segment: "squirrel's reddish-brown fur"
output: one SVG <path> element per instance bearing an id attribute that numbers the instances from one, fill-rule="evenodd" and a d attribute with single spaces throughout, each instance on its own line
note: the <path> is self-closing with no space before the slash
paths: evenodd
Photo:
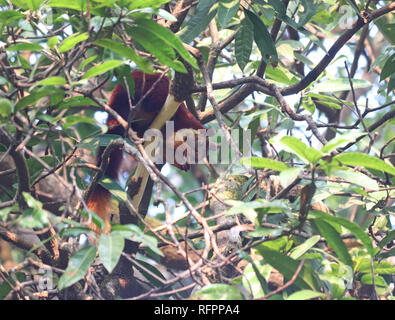
<path id="1" fill-rule="evenodd" d="M 139 111 L 135 116 L 130 126 L 141 138 L 163 106 L 169 93 L 170 85 L 170 78 L 159 73 L 151 74 L 147 74 L 141 71 L 135 70 L 131 75 L 134 81 L 134 96 L 130 98 L 133 105 L 140 103 L 141 107 Z M 104 232 L 106 233 L 110 231 L 111 197 L 111 193 L 98 183 L 88 200 L 87 207 L 103 219 L 106 225 Z M 114 89 L 110 99 L 109 106 L 117 112 L 123 119 L 128 120 L 129 110 L 130 110 L 129 95 L 124 86 L 119 83 Z M 184 103 L 181 103 L 175 114 L 170 120 L 174 121 L 174 127 L 175 131 L 187 128 L 191 128 L 196 130 L 205 128 L 201 124 L 188 110 Z M 122 161 L 126 161 L 123 157 L 123 153 L 120 149 L 112 152 L 109 161 L 105 174 L 114 179 L 118 180 Z M 124 128 L 118 124 L 114 117 L 109 115 L 107 122 L 109 129 L 107 133 L 123 136 L 124 132 Z M 188 170 L 190 165 L 178 165 L 176 162 L 171 164 L 183 170 Z M 100 166 L 102 152 L 106 148 L 100 147 L 98 154 L 98 163 Z M 101 232 L 93 223 L 91 229 L 97 232 Z M 149 92 L 148 92 L 154 84 L 156 86 Z"/>

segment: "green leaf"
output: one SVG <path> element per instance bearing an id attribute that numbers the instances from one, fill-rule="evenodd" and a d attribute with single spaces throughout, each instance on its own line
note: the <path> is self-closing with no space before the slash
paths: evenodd
<path id="1" fill-rule="evenodd" d="M 385 63 L 382 69 L 380 76 L 380 81 L 384 80 L 385 79 L 391 75 L 395 73 L 395 54 L 394 54 L 388 58 Z"/>
<path id="2" fill-rule="evenodd" d="M 125 242 L 125 238 L 120 235 L 115 233 L 106 234 L 102 233 L 100 236 L 98 246 L 98 252 L 101 262 L 110 274 L 117 264 L 123 250 Z"/>
<path id="3" fill-rule="evenodd" d="M 288 296 L 289 297 L 285 300 L 307 300 L 321 297 L 322 298 L 326 297 L 325 296 L 325 294 L 316 291 L 308 290 L 300 290 Z"/>
<path id="4" fill-rule="evenodd" d="M 259 264 L 255 264 L 249 256 L 247 259 L 252 261 L 248 264 L 243 271 L 242 283 L 244 287 L 250 292 L 254 299 L 262 297 L 265 295 L 265 292 L 268 292 L 267 285 L 267 281 L 269 278 L 272 267 L 268 265 L 263 266 Z"/>
<path id="5" fill-rule="evenodd" d="M 23 192 L 23 196 L 29 208 L 25 210 L 19 222 L 23 228 L 38 228 L 40 229 L 47 225 L 48 225 L 48 218 L 45 211 L 43 209 L 43 205 L 40 201 L 36 199 L 30 194 L 26 192 Z"/>
<path id="6" fill-rule="evenodd" d="M 13 276 L 15 276 L 17 280 L 21 283 L 25 281 L 25 274 L 21 272 L 17 272 L 14 274 L 6 277 L 7 281 L 2 281 L 0 284 L 0 301 L 4 300 L 8 295 L 15 287 L 16 286 L 15 279 Z M 10 285 L 10 284 L 13 286 L 12 288 Z"/>
<path id="7" fill-rule="evenodd" d="M 57 8 L 62 8 L 71 9 L 79 11 L 86 11 L 87 9 L 87 1 L 83 0 L 66 0 L 68 1 L 60 0 L 52 0 L 47 3 L 47 6 Z"/>
<path id="8" fill-rule="evenodd" d="M 35 11 L 39 9 L 43 1 L 44 0 L 26 0 L 26 5 L 27 3 L 28 8 Z"/>
<path id="9" fill-rule="evenodd" d="M 194 296 L 195 299 L 202 300 L 242 300 L 244 299 L 241 292 L 234 287 L 230 285 L 224 284 L 211 284 L 204 287 L 197 292 Z"/>
<path id="10" fill-rule="evenodd" d="M 82 79 L 88 79 L 97 76 L 115 68 L 116 68 L 123 64 L 123 62 L 118 60 L 108 60 L 99 65 L 94 66 L 87 70 L 83 76 Z"/>
<path id="11" fill-rule="evenodd" d="M 329 80 L 315 84 L 312 90 L 314 92 L 332 92 L 347 91 L 351 90 L 350 84 L 348 78 L 343 78 L 341 79 Z M 369 81 L 360 79 L 353 79 L 352 81 L 354 90 L 355 89 L 366 88 L 371 86 L 372 85 Z"/>
<path id="12" fill-rule="evenodd" d="M 375 275 L 374 280 L 375 278 L 375 285 L 381 287 L 388 287 L 388 285 L 385 280 L 382 276 Z M 370 274 L 364 274 L 361 278 L 361 282 L 364 284 L 369 285 L 373 285 L 372 274 L 368 273 Z"/>
<path id="13" fill-rule="evenodd" d="M 166 277 L 162 274 L 160 270 L 157 269 L 161 267 L 162 266 L 158 265 L 152 264 L 152 260 L 148 257 L 143 255 L 139 253 L 136 254 L 136 259 L 139 263 L 139 265 L 135 265 L 135 267 L 149 282 L 155 286 L 160 287 L 164 283 L 160 281 L 155 277 L 151 275 L 153 274 L 162 279 L 166 282 Z M 139 266 L 140 265 L 145 268 L 144 269 Z"/>
<path id="14" fill-rule="evenodd" d="M 80 148 L 87 149 L 92 151 L 96 150 L 100 147 L 106 147 L 111 141 L 120 137 L 119 135 L 109 134 L 103 134 L 96 136 L 87 138 L 82 141 L 78 144 L 76 145 Z"/>
<path id="15" fill-rule="evenodd" d="M 313 236 L 300 245 L 294 248 L 291 253 L 290 256 L 292 259 L 298 259 L 301 257 L 309 250 L 320 240 L 320 236 L 316 235 L 317 236 Z"/>
<path id="16" fill-rule="evenodd" d="M 388 23 L 388 19 L 384 16 L 382 17 L 374 20 L 374 22 L 384 36 L 387 40 L 387 41 L 393 45 L 395 45 L 395 24 L 393 23 Z"/>
<path id="17" fill-rule="evenodd" d="M 225 28 L 228 23 L 236 14 L 239 8 L 240 2 L 240 0 L 221 0 L 219 1 L 218 14 L 218 21 L 223 29 L 224 28 Z"/>
<path id="18" fill-rule="evenodd" d="M 264 244 L 260 244 L 257 248 L 260 254 L 264 257 L 265 261 L 272 266 L 281 273 L 289 280 L 293 277 L 298 267 L 300 262 L 289 257 L 279 252 L 267 248 Z M 301 289 L 306 289 L 319 290 L 318 280 L 309 265 L 304 265 L 301 270 L 294 283 Z"/>
<path id="19" fill-rule="evenodd" d="M 42 80 L 37 83 L 36 86 L 54 85 L 64 85 L 67 83 L 65 78 L 63 77 L 58 76 L 54 76 Z"/>
<path id="20" fill-rule="evenodd" d="M 291 73 L 286 69 L 281 66 L 276 66 L 278 67 L 272 68 L 269 64 L 266 69 L 265 76 L 270 79 L 276 82 L 283 83 L 287 85 L 291 85 L 297 83 L 295 82 L 299 82 L 297 80 L 292 73 Z"/>
<path id="21" fill-rule="evenodd" d="M 88 270 L 88 269 L 94 260 L 96 256 L 96 246 L 88 245 L 75 253 L 71 256 L 67 268 L 63 274 L 60 278 L 58 283 L 58 287 L 59 291 L 72 285 L 77 282 L 84 277 Z"/>
<path id="22" fill-rule="evenodd" d="M 156 254 L 163 256 L 163 254 L 158 248 L 158 246 L 157 239 L 153 237 L 146 234 L 136 225 L 130 224 L 126 225 L 116 225 L 112 227 L 112 233 L 116 234 L 117 232 L 121 235 L 126 239 L 128 239 L 136 242 L 140 242 L 146 246 Z"/>
<path id="23" fill-rule="evenodd" d="M 216 14 L 218 5 L 216 0 L 208 0 L 204 1 L 199 1 L 196 10 L 196 14 L 187 22 L 185 27 L 180 30 L 177 34 L 184 43 L 190 43 L 204 31 Z"/>
<path id="24" fill-rule="evenodd" d="M 78 71 L 81 71 L 85 66 L 89 64 L 95 60 L 96 60 L 97 56 L 98 55 L 94 55 L 89 57 L 88 58 L 81 62 L 79 66 L 78 67 Z"/>
<path id="25" fill-rule="evenodd" d="M 299 175 L 302 169 L 303 168 L 297 167 L 293 167 L 295 168 L 289 168 L 285 170 L 281 171 L 279 177 L 281 186 L 284 188 L 285 188 L 291 184 L 292 182 L 296 180 L 296 179 Z"/>
<path id="26" fill-rule="evenodd" d="M 395 230 L 393 230 L 389 232 L 379 243 L 380 244 L 378 244 L 380 248 L 384 248 L 384 246 L 385 246 L 392 241 L 395 240 Z"/>
<path id="27" fill-rule="evenodd" d="M 310 211 L 309 216 L 314 216 L 312 217 L 320 218 L 328 222 L 338 224 L 349 230 L 352 233 L 361 241 L 368 252 L 372 256 L 374 256 L 375 252 L 372 244 L 372 240 L 362 229 L 359 225 L 353 223 L 346 219 L 339 217 L 334 217 L 326 213 L 318 211 L 312 210 L 314 211 Z"/>
<path id="28" fill-rule="evenodd" d="M 11 46 L 7 47 L 6 50 L 9 51 L 38 51 L 43 49 L 43 47 L 37 43 L 18 43 L 18 44 Z"/>
<path id="29" fill-rule="evenodd" d="M 131 48 L 124 45 L 120 42 L 110 39 L 102 39 L 95 41 L 94 44 L 108 49 L 130 60 L 135 62 L 140 69 L 145 72 L 150 73 L 152 72 L 152 68 L 149 62 L 145 59 L 141 57 Z"/>
<path id="30" fill-rule="evenodd" d="M 59 37 L 57 36 L 52 36 L 54 37 L 50 37 L 47 42 L 47 46 L 50 48 L 54 48 L 59 41 Z"/>
<path id="31" fill-rule="evenodd" d="M 91 229 L 82 227 L 70 227 L 61 230 L 60 235 L 62 237 L 78 237 L 84 234 L 93 234 L 93 232 Z"/>
<path id="32" fill-rule="evenodd" d="M 101 179 L 99 183 L 109 191 L 113 195 L 119 200 L 123 201 L 127 201 L 127 194 L 125 190 L 115 181 L 114 180 L 107 177 L 105 177 Z"/>
<path id="33" fill-rule="evenodd" d="M 6 10 L 4 11 L 0 11 L 0 24 L 2 24 L 7 25 L 16 20 L 23 19 L 25 18 L 25 15 L 17 11 L 13 10 Z"/>
<path id="34" fill-rule="evenodd" d="M 359 137 L 367 135 L 367 133 L 363 132 L 350 132 L 340 135 L 338 135 L 333 139 L 328 142 L 321 150 L 321 152 L 325 153 L 329 153 L 335 150 L 335 149 L 343 147 L 359 138 Z"/>
<path id="35" fill-rule="evenodd" d="M 235 54 L 236 60 L 242 72 L 249 61 L 250 63 L 250 55 L 251 55 L 254 36 L 254 32 L 253 25 L 249 19 L 246 18 L 241 21 L 240 25 L 240 29 L 237 33 L 235 37 Z"/>
<path id="36" fill-rule="evenodd" d="M 51 98 L 51 105 L 56 99 L 56 104 L 59 99 L 62 100 L 65 94 L 64 90 L 51 86 L 43 86 L 45 87 L 36 88 L 29 94 L 31 95 L 26 96 L 19 100 L 15 106 L 15 111 L 18 111 L 32 105 L 34 105 L 42 98 L 48 96 Z"/>
<path id="37" fill-rule="evenodd" d="M 320 6 L 320 1 L 310 0 L 301 0 L 301 4 L 302 4 L 304 9 L 300 16 L 300 18 L 298 24 L 299 26 L 303 27 L 306 23 L 310 21 L 310 19 L 318 12 L 319 4 Z"/>
<path id="38" fill-rule="evenodd" d="M 378 183 L 373 179 L 360 172 L 356 171 L 346 170 L 338 170 L 330 173 L 330 174 L 340 178 L 341 178 L 347 181 L 371 190 L 377 190 L 379 187 Z"/>
<path id="39" fill-rule="evenodd" d="M 387 95 L 389 95 L 391 91 L 393 91 L 395 88 L 395 74 L 392 74 L 390 77 L 389 81 L 387 85 Z M 394 122 L 389 122 L 392 123 Z"/>
<path id="40" fill-rule="evenodd" d="M 224 215 L 233 215 L 242 213 L 244 215 L 254 224 L 257 216 L 255 209 L 265 209 L 266 213 L 278 213 L 288 208 L 288 206 L 281 200 L 269 201 L 261 199 L 257 199 L 257 200 L 249 202 L 245 202 L 234 200 L 225 200 L 226 204 L 232 205 L 232 209 L 231 207 Z"/>
<path id="41" fill-rule="evenodd" d="M 321 151 L 312 148 L 307 146 L 301 141 L 295 137 L 287 136 L 283 136 L 279 142 L 286 151 L 296 154 L 301 160 L 308 164 L 309 163 L 316 163 L 323 155 Z"/>
<path id="42" fill-rule="evenodd" d="M 190 54 L 185 48 L 180 40 L 170 29 L 166 28 L 151 20 L 145 19 L 139 19 L 135 22 L 137 22 L 139 27 L 146 31 L 148 33 L 153 33 L 159 38 L 165 42 L 167 46 L 174 48 L 180 55 L 183 59 L 196 69 L 199 69 L 195 58 L 193 58 Z"/>
<path id="43" fill-rule="evenodd" d="M 274 63 L 278 61 L 278 57 L 276 48 L 272 38 L 268 31 L 266 26 L 260 18 L 252 12 L 244 9 L 246 16 L 252 23 L 254 27 L 254 39 L 261 53 L 263 59 L 269 63 L 271 59 Z"/>
<path id="44" fill-rule="evenodd" d="M 0 219 L 2 222 L 6 222 L 7 219 L 9 214 L 13 211 L 18 211 L 19 207 L 17 203 L 15 205 L 8 207 L 6 207 L 0 210 Z"/>
<path id="45" fill-rule="evenodd" d="M 86 116 L 72 115 L 71 115 L 64 118 L 65 122 L 63 126 L 64 131 L 65 130 L 77 124 L 83 123 L 87 123 L 93 125 L 97 125 L 97 121 L 94 119 L 90 118 Z"/>
<path id="46" fill-rule="evenodd" d="M 167 3 L 171 0 L 134 0 L 132 1 L 128 1 L 131 2 L 131 3 L 129 7 L 129 10 L 132 10 L 140 8 L 144 8 L 149 7 L 158 8 L 163 4 Z"/>
<path id="47" fill-rule="evenodd" d="M 266 169 L 264 168 L 271 169 L 277 171 L 282 171 L 288 169 L 288 168 L 284 163 L 272 159 L 256 157 L 251 157 L 247 158 L 243 158 L 239 161 L 242 165 L 246 165 L 259 169 Z"/>
<path id="48" fill-rule="evenodd" d="M 129 29 L 132 37 L 148 51 L 154 55 L 160 63 L 168 66 L 179 72 L 186 73 L 186 70 L 184 66 L 180 61 L 176 60 L 175 51 L 161 38 L 160 38 L 154 33 L 140 27 L 130 27 Z"/>
<path id="49" fill-rule="evenodd" d="M 368 155 L 363 153 L 353 152 L 349 152 L 347 153 L 343 153 L 336 156 L 332 158 L 333 161 L 337 161 L 344 165 L 357 166 L 361 166 L 367 168 L 373 169 L 386 172 L 392 175 L 395 175 L 395 167 L 376 157 Z"/>
<path id="50" fill-rule="evenodd" d="M 105 222 L 93 211 L 88 209 L 86 211 L 82 211 L 80 212 L 81 216 L 87 219 L 91 219 L 92 222 L 101 230 L 103 230 L 105 226 Z"/>
<path id="51" fill-rule="evenodd" d="M 88 39 L 89 38 L 89 34 L 87 32 L 80 34 L 81 33 L 76 33 L 70 36 L 61 42 L 58 49 L 59 49 L 59 52 L 66 52 L 70 50 L 75 47 L 75 45 L 79 43 Z"/>
<path id="52" fill-rule="evenodd" d="M 4 98 L 0 98 L 0 118 L 2 117 L 7 118 L 10 116 L 13 111 L 14 107 L 12 103 L 9 99 Z"/>
<path id="53" fill-rule="evenodd" d="M 386 274 L 390 275 L 395 273 L 395 266 L 393 266 L 391 262 L 387 261 L 383 261 L 377 262 L 379 261 L 374 261 L 373 266 L 374 272 L 378 274 Z M 372 271 L 371 264 L 371 260 L 369 259 L 363 259 L 361 263 L 356 267 L 356 271 L 362 273 L 366 273 L 370 274 Z"/>
<path id="54" fill-rule="evenodd" d="M 324 237 L 327 242 L 332 248 L 343 263 L 352 267 L 353 263 L 350 255 L 349 254 L 346 246 L 342 240 L 340 235 L 333 226 L 326 222 L 322 219 L 315 219 L 312 221 L 315 226 L 322 237 Z"/>

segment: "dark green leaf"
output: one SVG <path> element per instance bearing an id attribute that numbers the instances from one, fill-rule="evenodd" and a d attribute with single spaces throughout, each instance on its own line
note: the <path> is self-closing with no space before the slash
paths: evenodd
<path id="1" fill-rule="evenodd" d="M 395 73 L 395 54 L 394 54 L 388 58 L 385 63 L 382 69 L 380 76 L 380 81 L 384 80 L 385 79 L 394 73 Z"/>
<path id="2" fill-rule="evenodd" d="M 94 119 L 88 117 L 86 116 L 72 115 L 65 118 L 65 122 L 63 126 L 64 131 L 65 130 L 77 124 L 82 123 L 88 123 L 93 125 L 97 125 L 97 121 Z"/>
<path id="3" fill-rule="evenodd" d="M 318 211 L 312 211 L 308 214 L 317 218 L 320 218 L 328 222 L 338 224 L 349 230 L 352 233 L 358 238 L 359 238 L 365 247 L 368 251 L 369 254 L 373 256 L 375 252 L 372 243 L 372 239 L 364 232 L 360 226 L 346 219 L 339 217 L 334 217 L 326 213 Z"/>
<path id="4" fill-rule="evenodd" d="M 337 155 L 333 157 L 333 161 L 337 161 L 344 165 L 357 166 L 361 166 L 367 168 L 373 169 L 386 172 L 390 174 L 395 175 L 395 167 L 376 157 L 368 155 L 363 153 L 353 152 L 347 152 L 349 153 L 344 153 Z"/>
<path id="5" fill-rule="evenodd" d="M 196 69 L 199 69 L 196 61 L 185 48 L 182 43 L 177 36 L 175 36 L 173 32 L 166 28 L 151 20 L 145 19 L 138 19 L 137 22 L 140 27 L 148 32 L 152 32 L 159 38 L 164 41 L 167 45 L 175 49 L 180 55 L 183 59 Z"/>
<path id="6" fill-rule="evenodd" d="M 151 66 L 147 60 L 139 56 L 132 48 L 125 46 L 120 42 L 110 39 L 102 39 L 95 41 L 94 44 L 108 49 L 130 60 L 135 62 L 140 69 L 145 72 L 149 73 L 153 72 Z"/>
<path id="7" fill-rule="evenodd" d="M 7 281 L 2 281 L 0 284 L 0 301 L 1 301 L 5 298 L 6 298 L 13 288 L 15 288 L 16 284 L 14 278 L 10 276 L 8 276 L 6 277 Z M 25 274 L 22 272 L 16 272 L 15 275 L 16 279 L 21 283 L 25 281 Z M 10 285 L 10 284 L 13 286 L 12 288 Z"/>
<path id="8" fill-rule="evenodd" d="M 72 107 L 83 106 L 87 106 L 92 105 L 90 106 L 95 106 L 97 105 L 94 101 L 89 98 L 81 96 L 73 96 L 75 97 L 71 97 L 65 100 L 59 105 L 58 109 L 70 108 Z"/>
<path id="9" fill-rule="evenodd" d="M 384 246 L 385 246 L 392 241 L 394 241 L 395 239 L 395 230 L 390 231 L 378 244 L 380 248 L 384 248 Z"/>
<path id="10" fill-rule="evenodd" d="M 235 37 L 235 54 L 236 60 L 241 70 L 243 71 L 245 67 L 250 60 L 250 55 L 251 55 L 254 36 L 254 32 L 253 25 L 249 19 L 245 18 L 240 24 L 240 29 L 237 33 Z"/>
<path id="11" fill-rule="evenodd" d="M 84 234 L 92 234 L 93 232 L 92 230 L 88 228 L 78 227 L 70 227 L 62 230 L 59 234 L 63 237 L 78 237 Z"/>
<path id="12" fill-rule="evenodd" d="M 172 68 L 177 71 L 184 73 L 186 72 L 184 65 L 180 61 L 176 60 L 176 56 L 174 51 L 165 41 L 160 38 L 154 33 L 140 27 L 131 27 L 129 29 L 134 39 L 157 58 L 159 62 Z"/>
<path id="13" fill-rule="evenodd" d="M 220 0 L 218 10 L 218 20 L 222 28 L 225 28 L 229 21 L 234 17 L 237 12 L 239 8 L 240 2 L 240 0 Z"/>
<path id="14" fill-rule="evenodd" d="M 263 59 L 268 62 L 272 61 L 274 62 L 278 62 L 278 57 L 276 48 L 272 38 L 268 31 L 266 26 L 261 19 L 251 11 L 245 10 L 246 17 L 251 21 L 254 27 L 254 39 L 261 53 Z"/>
<path id="15" fill-rule="evenodd" d="M 105 234 L 104 233 L 100 235 L 98 246 L 98 252 L 101 262 L 110 274 L 117 264 L 123 250 L 125 242 L 125 239 L 120 235 L 115 233 Z"/>
<path id="16" fill-rule="evenodd" d="M 353 263 L 351 257 L 348 252 L 347 248 L 341 238 L 339 233 L 330 224 L 326 222 L 322 219 L 315 219 L 311 222 L 313 222 L 318 231 L 322 237 L 324 237 L 327 242 L 332 248 L 342 262 L 352 267 Z"/>
<path id="17" fill-rule="evenodd" d="M 218 5 L 216 0 L 208 0 L 204 1 L 199 1 L 197 8 L 196 14 L 187 22 L 185 27 L 178 32 L 177 34 L 183 42 L 188 43 L 192 42 L 194 38 L 200 35 L 203 30 L 205 30 L 208 25 L 217 13 L 217 9 Z"/>
<path id="18" fill-rule="evenodd" d="M 293 277 L 300 263 L 300 262 L 289 257 L 279 252 L 269 249 L 262 244 L 257 247 L 260 254 L 264 257 L 265 261 L 272 266 L 281 273 L 289 280 Z M 310 266 L 304 265 L 301 270 L 295 281 L 295 285 L 302 289 L 306 289 L 319 290 L 318 281 Z"/>
<path id="19" fill-rule="evenodd" d="M 88 270 L 88 269 L 94 260 L 96 256 L 96 246 L 88 245 L 75 253 L 71 256 L 66 270 L 60 278 L 58 283 L 58 287 L 59 291 L 72 285 L 77 282 L 84 277 Z"/>
<path id="20" fill-rule="evenodd" d="M 130 225 L 116 225 L 112 227 L 112 233 L 118 233 L 124 237 L 126 239 L 128 239 L 136 242 L 140 242 L 146 246 L 150 249 L 156 254 L 163 256 L 163 253 L 158 249 L 157 244 L 158 244 L 156 238 L 153 237 L 146 234 L 136 225 L 128 224 Z"/>
<path id="21" fill-rule="evenodd" d="M 197 292 L 194 296 L 195 299 L 202 300 L 240 300 L 244 299 L 240 291 L 234 287 L 226 284 L 211 284 L 204 287 Z"/>
<path id="22" fill-rule="evenodd" d="M 117 182 L 112 179 L 105 177 L 100 180 L 100 184 L 105 187 L 108 191 L 118 199 L 122 201 L 127 201 L 127 195 L 125 191 Z"/>

